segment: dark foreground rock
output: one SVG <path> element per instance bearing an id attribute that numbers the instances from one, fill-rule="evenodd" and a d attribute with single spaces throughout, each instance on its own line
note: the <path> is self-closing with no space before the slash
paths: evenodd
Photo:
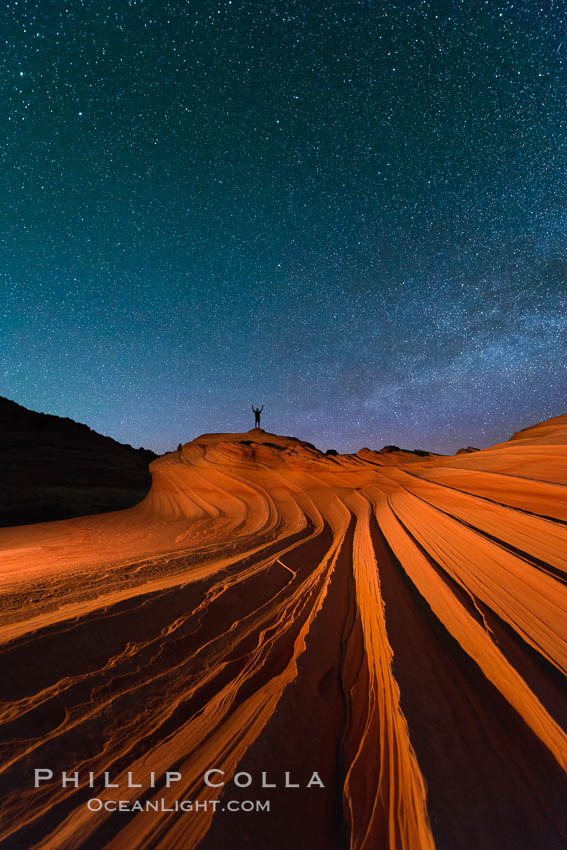
<path id="1" fill-rule="evenodd" d="M 152 451 L 120 443 L 70 419 L 31 411 L 4 397 L 0 398 L 0 526 L 17 525 L 62 519 L 131 507 L 145 496 L 152 484 L 147 465 L 157 456 Z"/>

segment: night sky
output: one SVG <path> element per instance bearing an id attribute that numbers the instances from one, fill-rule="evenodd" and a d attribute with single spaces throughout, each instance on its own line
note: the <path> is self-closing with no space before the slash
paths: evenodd
<path id="1" fill-rule="evenodd" d="M 485 446 L 508 438 L 513 431 L 565 411 L 565 298 L 567 277 L 566 12 L 561 0 L 379 2 L 114 0 L 11 0 L 0 8 L 2 98 L 0 102 L 1 198 L 0 202 L 2 394 L 32 409 L 71 417 L 119 440 L 163 452 L 206 431 L 244 431 L 254 426 L 250 404 L 265 404 L 262 427 L 343 451 L 389 444 L 453 452 L 462 445 Z"/>

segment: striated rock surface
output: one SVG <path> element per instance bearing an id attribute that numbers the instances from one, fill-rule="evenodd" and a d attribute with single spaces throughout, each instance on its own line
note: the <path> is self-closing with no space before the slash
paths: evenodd
<path id="1" fill-rule="evenodd" d="M 127 508 L 142 500 L 149 490 L 152 481 L 147 466 L 157 456 L 152 452 L 122 444 L 70 419 L 31 411 L 6 398 L 0 397 L 0 475 L 2 482 L 0 497 L 0 526 L 10 526 L 55 520 Z"/>
<path id="2" fill-rule="evenodd" d="M 457 457 L 422 456 L 397 450 L 329 456 L 296 439 L 262 432 L 205 435 L 152 462 L 153 487 L 140 505 L 118 513 L 0 531 L 0 608 L 2 840 L 8 848 L 232 848 L 390 850 L 551 850 L 567 846 L 567 710 L 564 685 L 567 660 L 567 499 L 567 419 L 565 415 L 520 433 L 507 443 Z M 85 803 L 91 798 L 137 801 L 219 801 L 218 812 L 90 812 Z M 271 812 L 222 812 L 228 801 L 270 800 Z M 171 788 L 147 786 L 147 775 L 171 770 L 182 776 Z M 224 771 L 225 787 L 206 788 L 202 775 L 209 767 Z M 52 768 L 57 780 L 32 788 L 34 767 Z M 61 788 L 60 771 L 80 771 L 81 787 Z M 238 787 L 231 781 L 237 771 L 252 775 L 251 787 Z M 326 788 L 304 787 L 317 770 Z M 120 788 L 100 789 L 104 770 Z M 283 788 L 285 771 L 300 789 Z M 261 772 L 277 788 L 261 789 Z M 95 789 L 86 788 L 89 770 L 96 776 Z M 127 789 L 128 774 L 144 787 Z"/>

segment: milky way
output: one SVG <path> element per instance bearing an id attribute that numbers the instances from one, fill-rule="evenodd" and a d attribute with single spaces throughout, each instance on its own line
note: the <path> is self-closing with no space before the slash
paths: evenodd
<path id="1" fill-rule="evenodd" d="M 265 404 L 262 426 L 344 451 L 388 443 L 444 451 L 506 439 L 512 431 L 564 411 L 565 251 L 566 168 L 565 111 L 567 37 L 563 4 L 546 0 L 443 2 L 325 2 L 81 0 L 62 3 L 22 1 L 4 3 L 0 16 L 2 202 L 1 206 L 3 367 L 0 393 L 34 409 L 72 417 L 121 440 L 163 451 L 204 431 L 239 431 L 253 426 L 250 404 Z"/>

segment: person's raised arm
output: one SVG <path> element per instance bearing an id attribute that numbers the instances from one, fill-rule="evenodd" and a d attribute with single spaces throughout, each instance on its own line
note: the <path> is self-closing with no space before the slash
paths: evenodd
<path id="1" fill-rule="evenodd" d="M 264 405 L 262 405 L 261 409 L 260 407 L 260 412 L 262 412 L 264 408 Z"/>

